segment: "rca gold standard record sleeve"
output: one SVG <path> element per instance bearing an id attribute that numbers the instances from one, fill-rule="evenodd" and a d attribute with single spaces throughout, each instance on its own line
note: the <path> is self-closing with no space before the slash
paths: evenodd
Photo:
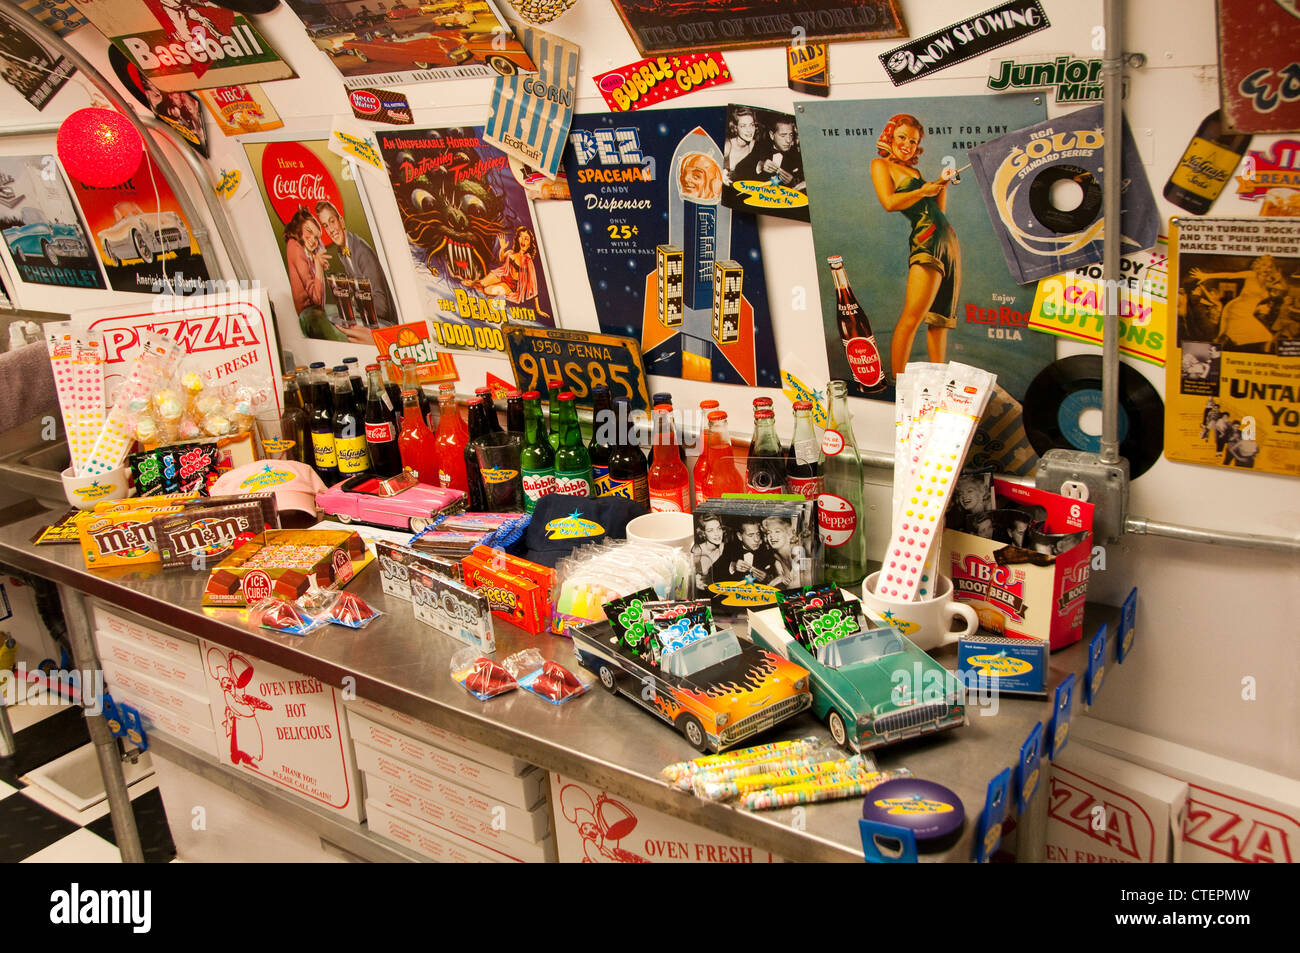
<path id="1" fill-rule="evenodd" d="M 1105 177 L 1102 109 L 1100 105 L 1028 126 L 968 150 L 990 218 L 997 231 L 1011 275 L 1022 284 L 1103 260 L 1103 194 Z M 1122 250 L 1124 254 L 1149 248 L 1156 243 L 1160 224 L 1159 212 L 1126 120 L 1123 126 Z"/>
<path id="2" fill-rule="evenodd" d="M 1102 358 L 1098 355 L 1077 355 L 1055 361 L 1041 372 L 1029 386 L 1023 404 L 1025 428 L 1033 448 L 1040 456 L 1051 449 L 1068 449 L 1096 453 L 1100 451 L 1100 437 L 1090 431 L 1099 428 L 1102 403 Z M 1135 369 L 1121 362 L 1119 385 L 1119 453 L 1129 461 L 1131 477 L 1135 478 L 1146 472 L 1160 456 L 1163 446 L 1164 407 L 1154 387 Z M 1093 417 L 1096 427 L 1089 423 L 1088 417 Z"/>

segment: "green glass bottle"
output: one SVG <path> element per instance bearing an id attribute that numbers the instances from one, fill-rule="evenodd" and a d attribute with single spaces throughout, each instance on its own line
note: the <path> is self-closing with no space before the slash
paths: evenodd
<path id="1" fill-rule="evenodd" d="M 560 494 L 593 497 L 591 462 L 587 449 L 584 445 L 578 422 L 574 395 L 568 391 L 558 393 L 559 435 L 555 458 L 556 492 Z"/>
<path id="2" fill-rule="evenodd" d="M 539 391 L 529 391 L 523 395 L 524 425 L 524 441 L 520 453 L 525 512 L 531 514 L 542 497 L 556 492 L 555 452 L 551 446 L 547 426 L 542 414 Z"/>

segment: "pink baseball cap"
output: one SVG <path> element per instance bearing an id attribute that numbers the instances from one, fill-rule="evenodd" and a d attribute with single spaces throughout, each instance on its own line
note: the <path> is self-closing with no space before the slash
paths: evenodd
<path id="1" fill-rule="evenodd" d="M 235 467 L 219 477 L 209 491 L 211 495 L 234 495 L 270 491 L 274 493 L 279 510 L 294 509 L 316 516 L 317 511 L 315 499 L 317 493 L 324 491 L 326 487 L 314 470 L 306 464 L 285 460 L 261 460 Z"/>

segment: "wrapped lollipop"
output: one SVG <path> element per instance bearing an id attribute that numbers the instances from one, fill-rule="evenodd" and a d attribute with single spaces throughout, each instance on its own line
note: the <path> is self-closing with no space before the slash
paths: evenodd
<path id="1" fill-rule="evenodd" d="M 144 450 L 150 450 L 160 445 L 162 441 L 160 429 L 156 421 L 150 416 L 143 416 L 136 421 L 134 433 L 135 438 L 141 445 Z"/>
<path id="2" fill-rule="evenodd" d="M 180 384 L 186 407 L 192 414 L 195 401 L 205 386 L 201 376 L 195 372 L 191 371 L 184 374 L 181 379 Z"/>
<path id="3" fill-rule="evenodd" d="M 233 422 L 227 417 L 223 411 L 217 411 L 202 418 L 199 425 L 204 434 L 215 437 L 223 436 L 233 432 Z"/>
<path id="4" fill-rule="evenodd" d="M 175 389 L 165 388 L 156 392 L 151 399 L 152 410 L 165 443 L 178 439 L 181 424 L 185 409 L 183 398 Z"/>
<path id="5" fill-rule="evenodd" d="M 241 388 L 227 410 L 234 426 L 234 432 L 243 433 L 251 431 L 255 420 L 253 391 L 248 388 Z"/>
<path id="6" fill-rule="evenodd" d="M 213 414 L 221 413 L 223 402 L 218 394 L 209 389 L 198 394 L 192 401 L 192 412 L 195 419 L 200 421 Z"/>

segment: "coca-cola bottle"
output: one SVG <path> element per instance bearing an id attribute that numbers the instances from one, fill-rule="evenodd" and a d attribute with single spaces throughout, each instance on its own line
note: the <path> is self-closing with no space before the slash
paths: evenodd
<path id="1" fill-rule="evenodd" d="M 860 583 L 866 574 L 866 555 L 864 518 L 863 468 L 854 437 L 852 419 L 849 412 L 846 381 L 830 381 L 828 419 L 821 446 L 823 489 L 817 500 L 819 533 L 823 546 L 825 580 L 847 588 Z"/>
<path id="2" fill-rule="evenodd" d="M 394 409 L 394 424 L 400 432 L 403 413 L 401 397 L 401 385 L 395 378 L 396 372 L 389 357 L 385 354 L 380 354 L 377 359 L 381 380 L 384 384 Z"/>
<path id="3" fill-rule="evenodd" d="M 747 460 L 747 479 L 748 491 L 752 493 L 776 494 L 783 492 L 785 477 L 785 462 L 775 428 L 774 411 L 769 407 L 758 406 L 757 401 L 754 416 L 754 433 Z M 770 405 L 770 398 L 759 398 L 767 401 Z"/>
<path id="4" fill-rule="evenodd" d="M 885 389 L 888 385 L 880 352 L 867 315 L 858 302 L 848 282 L 841 256 L 833 255 L 828 258 L 836 293 L 837 322 L 856 392 L 862 395 L 876 393 Z"/>
<path id="5" fill-rule="evenodd" d="M 403 469 L 397 440 L 398 430 L 393 418 L 394 411 L 389 393 L 381 377 L 378 363 L 366 366 L 368 385 L 364 422 L 366 442 L 372 469 L 378 477 L 385 478 L 397 475 Z"/>
<path id="6" fill-rule="evenodd" d="M 823 487 L 820 459 L 821 453 L 813 426 L 812 412 L 813 406 L 810 401 L 801 400 L 794 403 L 794 428 L 791 447 L 787 462 L 785 489 L 787 493 L 803 495 L 806 499 L 815 500 L 821 495 Z"/>

